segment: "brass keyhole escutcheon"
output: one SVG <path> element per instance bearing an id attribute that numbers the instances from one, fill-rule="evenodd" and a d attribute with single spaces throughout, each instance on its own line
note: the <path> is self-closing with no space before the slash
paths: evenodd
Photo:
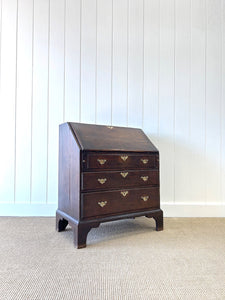
<path id="1" fill-rule="evenodd" d="M 148 180 L 148 176 L 141 176 L 141 178 L 143 181 L 147 181 Z"/>
<path id="2" fill-rule="evenodd" d="M 141 196 L 141 199 L 146 202 L 149 198 L 149 196 Z"/>
<path id="3" fill-rule="evenodd" d="M 104 165 L 106 161 L 106 159 L 97 159 L 98 162 L 102 165 Z"/>
<path id="4" fill-rule="evenodd" d="M 128 191 L 121 191 L 122 196 L 125 197 L 128 195 Z"/>
<path id="5" fill-rule="evenodd" d="M 103 208 L 107 203 L 107 201 L 102 201 L 97 203 L 99 204 L 98 205 Z"/>
<path id="6" fill-rule="evenodd" d="M 143 164 L 147 164 L 148 163 L 148 159 L 141 159 L 141 160 Z"/>
<path id="7" fill-rule="evenodd" d="M 128 174 L 128 172 L 122 172 L 120 173 L 123 178 L 125 178 Z"/>
<path id="8" fill-rule="evenodd" d="M 128 157 L 129 156 L 124 155 L 120 157 L 122 158 L 121 159 L 124 161 L 126 161 Z"/>
<path id="9" fill-rule="evenodd" d="M 103 179 L 98 179 L 98 181 L 100 184 L 104 184 L 107 180 L 106 178 L 101 178 Z"/>

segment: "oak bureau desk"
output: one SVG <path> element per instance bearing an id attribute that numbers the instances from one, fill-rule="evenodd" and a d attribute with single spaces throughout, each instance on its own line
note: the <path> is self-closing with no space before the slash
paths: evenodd
<path id="1" fill-rule="evenodd" d="M 56 230 L 63 231 L 69 223 L 72 228 L 74 236 L 74 243 L 77 248 L 82 248 L 86 246 L 87 235 L 91 228 L 98 227 L 100 223 L 110 221 L 141 216 L 155 219 L 156 227 L 158 231 L 163 229 L 163 213 L 160 207 L 159 162 L 159 153 L 158 151 L 141 129 L 74 123 L 69 122 L 59 125 L 59 171 L 58 194 L 58 208 L 56 212 Z"/>

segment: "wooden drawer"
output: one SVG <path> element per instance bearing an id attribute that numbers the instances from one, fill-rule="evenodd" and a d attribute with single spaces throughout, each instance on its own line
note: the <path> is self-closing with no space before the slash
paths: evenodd
<path id="1" fill-rule="evenodd" d="M 88 172 L 82 174 L 82 190 L 95 190 L 113 188 L 119 188 L 134 187 L 154 185 L 159 185 L 159 174 L 158 170 L 148 170 L 131 171 L 127 171 L 105 172 Z"/>
<path id="2" fill-rule="evenodd" d="M 100 217 L 106 215 L 110 215 L 120 213 L 124 213 L 133 211 L 146 210 L 150 208 L 159 208 L 159 189 L 155 187 L 149 188 L 133 189 L 125 190 L 109 191 L 105 192 L 83 193 L 81 195 L 81 199 L 82 207 L 81 212 L 82 218 Z"/>
<path id="3" fill-rule="evenodd" d="M 153 154 L 154 155 L 144 154 L 125 154 L 127 153 L 121 154 L 101 154 L 103 153 L 96 154 L 92 153 L 88 153 L 88 154 L 84 156 L 83 164 L 84 170 L 99 170 L 116 169 L 120 170 L 129 169 L 141 169 L 158 168 L 158 156 Z"/>

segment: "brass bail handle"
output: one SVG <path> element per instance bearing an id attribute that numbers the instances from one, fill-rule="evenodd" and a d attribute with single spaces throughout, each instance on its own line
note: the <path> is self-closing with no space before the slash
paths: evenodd
<path id="1" fill-rule="evenodd" d="M 149 196 L 141 196 L 141 198 L 145 203 L 149 198 Z"/>
<path id="2" fill-rule="evenodd" d="M 141 160 L 143 164 L 147 164 L 148 163 L 148 159 L 141 159 Z"/>
<path id="3" fill-rule="evenodd" d="M 123 161 L 125 161 L 129 158 L 128 157 L 127 155 L 123 155 L 121 156 L 120 156 Z"/>
<path id="4" fill-rule="evenodd" d="M 106 178 L 99 178 L 98 181 L 100 184 L 104 184 L 107 180 Z"/>
<path id="5" fill-rule="evenodd" d="M 122 172 L 120 173 L 123 178 L 127 178 L 126 177 L 128 174 L 128 172 Z"/>
<path id="6" fill-rule="evenodd" d="M 128 195 L 128 191 L 121 191 L 122 196 L 125 197 Z"/>
<path id="7" fill-rule="evenodd" d="M 148 180 L 148 176 L 141 176 L 141 178 L 143 181 L 147 181 Z"/>
<path id="8" fill-rule="evenodd" d="M 104 165 L 106 161 L 106 159 L 97 159 L 97 161 L 98 161 L 100 165 Z"/>
<path id="9" fill-rule="evenodd" d="M 99 204 L 98 205 L 103 208 L 107 203 L 107 201 L 101 201 L 97 203 Z"/>

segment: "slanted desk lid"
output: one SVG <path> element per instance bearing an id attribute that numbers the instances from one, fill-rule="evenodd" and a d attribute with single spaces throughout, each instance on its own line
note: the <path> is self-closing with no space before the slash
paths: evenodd
<path id="1" fill-rule="evenodd" d="M 107 151 L 128 151 L 141 152 L 145 151 L 152 152 L 158 152 L 157 148 L 155 147 L 141 129 L 134 128 L 122 127 L 99 125 L 94 125 L 79 123 L 75 123 L 69 122 L 68 124 L 76 137 L 82 149 L 82 150 Z"/>

